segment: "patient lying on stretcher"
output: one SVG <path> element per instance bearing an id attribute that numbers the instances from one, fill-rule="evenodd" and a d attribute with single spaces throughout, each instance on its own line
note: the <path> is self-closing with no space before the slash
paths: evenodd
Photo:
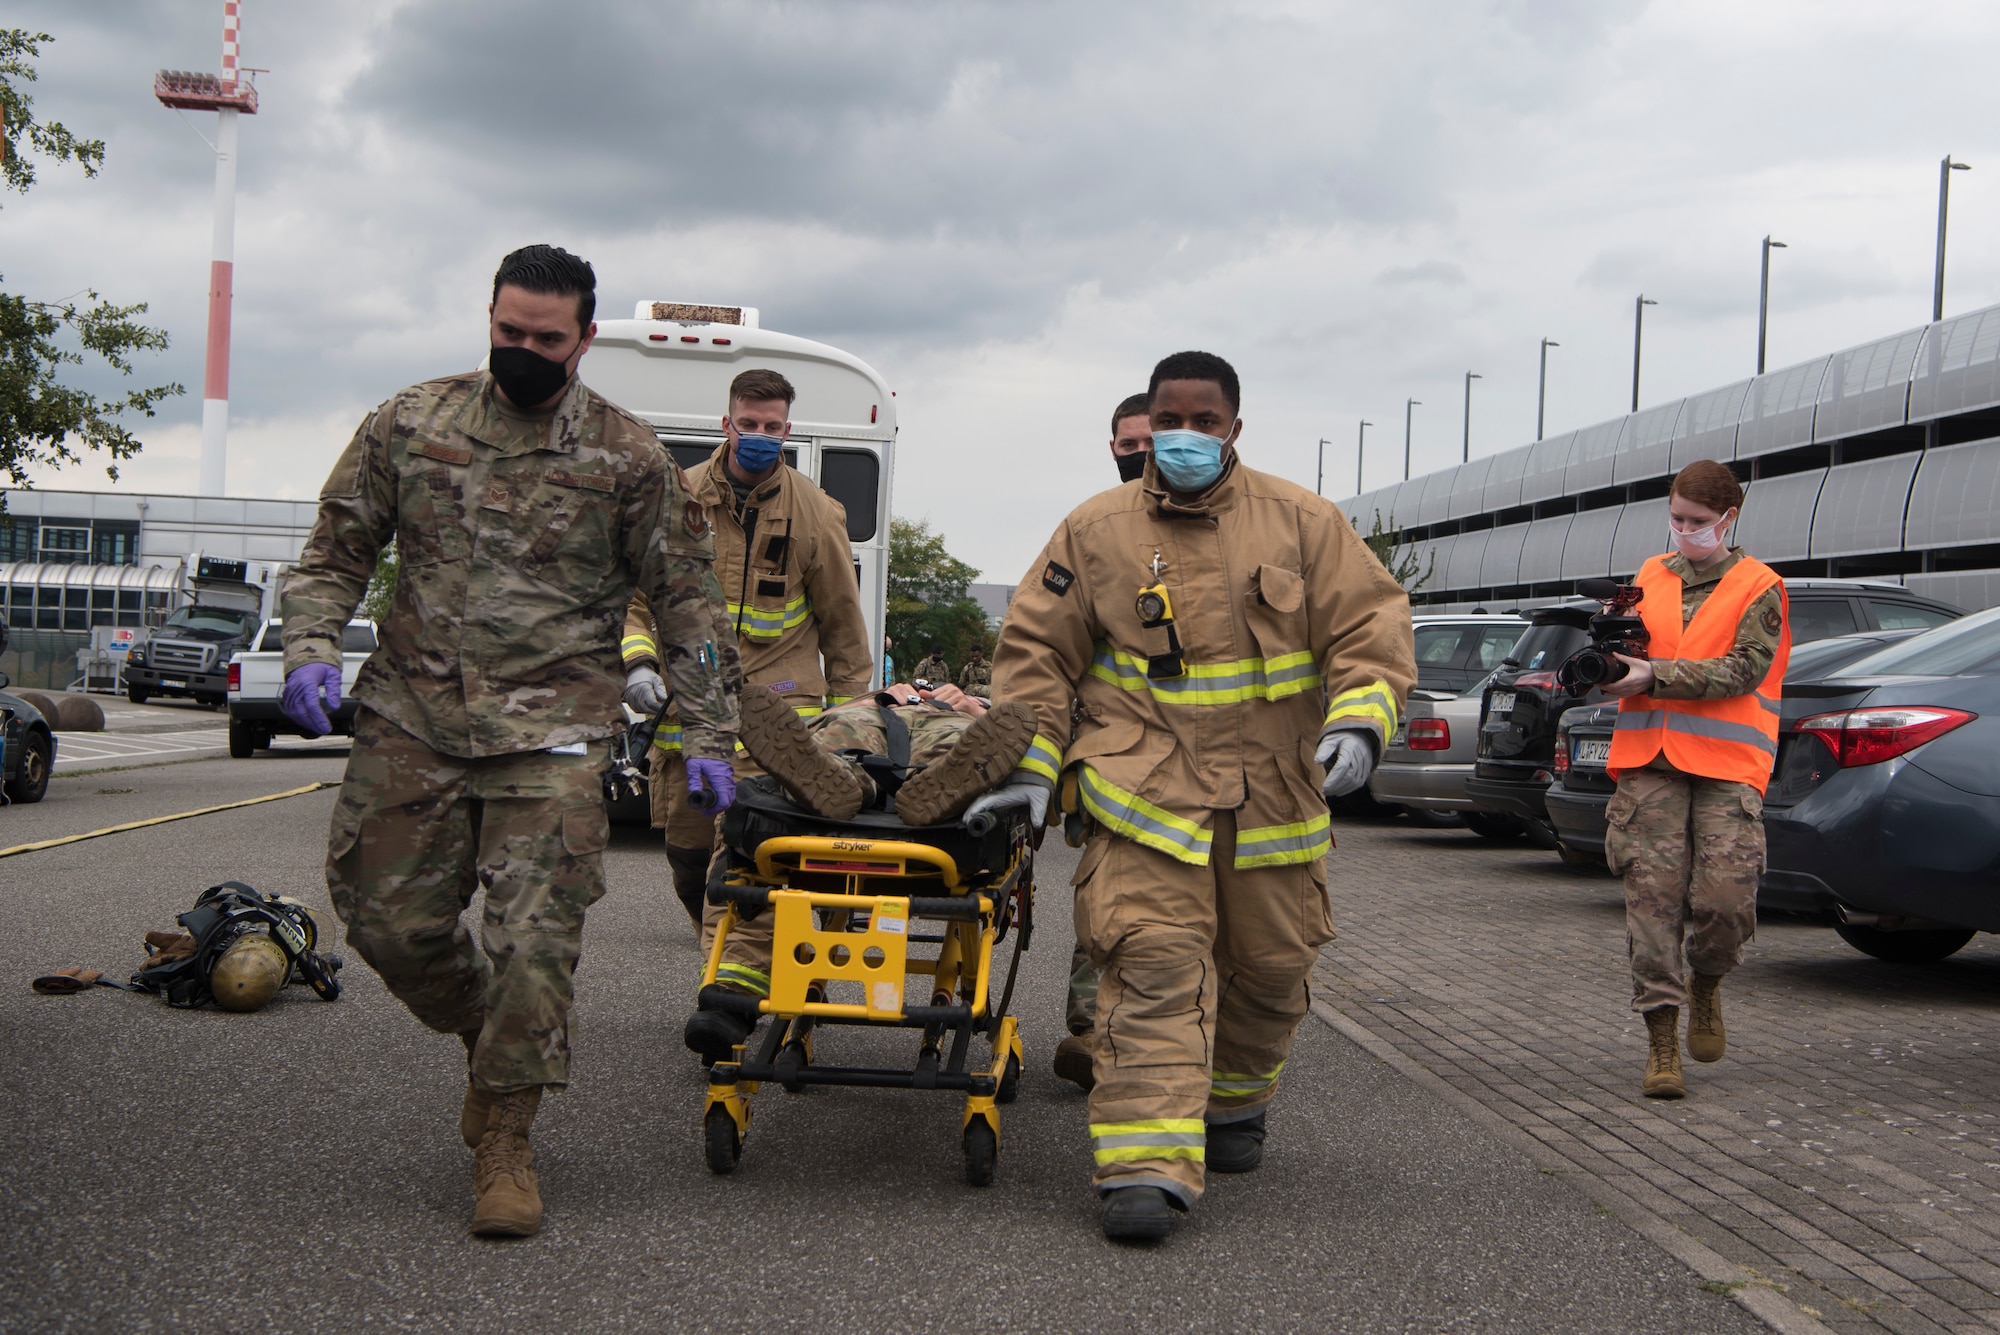
<path id="1" fill-rule="evenodd" d="M 900 722 L 909 735 L 908 776 L 894 792 L 895 809 L 907 825 L 936 825 L 958 818 L 978 796 L 1005 782 L 1035 737 L 1033 714 L 1023 705 L 1004 702 L 990 706 L 946 683 L 928 691 L 897 683 L 871 695 L 860 696 L 809 719 L 801 718 L 780 696 L 754 687 L 743 694 L 740 738 L 749 757 L 775 778 L 798 804 L 823 817 L 846 820 L 865 807 L 881 806 L 881 782 L 860 763 L 861 756 L 889 756 L 894 748 L 885 714 Z"/>

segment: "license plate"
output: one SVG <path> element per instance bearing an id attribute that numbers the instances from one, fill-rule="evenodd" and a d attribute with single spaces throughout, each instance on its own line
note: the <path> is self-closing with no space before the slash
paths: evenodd
<path id="1" fill-rule="evenodd" d="M 1516 693 L 1512 691 L 1496 691 L 1491 695 L 1489 709 L 1492 714 L 1503 714 L 1511 712 L 1516 700 Z"/>
<path id="2" fill-rule="evenodd" d="M 1584 738 L 1576 741 L 1573 745 L 1572 761 L 1575 765 L 1601 767 L 1608 765 L 1608 759 L 1611 742 L 1610 738 Z"/>
<path id="3" fill-rule="evenodd" d="M 185 688 L 188 684 L 185 679 L 175 679 L 162 677 L 159 682 L 162 687 L 181 688 Z"/>

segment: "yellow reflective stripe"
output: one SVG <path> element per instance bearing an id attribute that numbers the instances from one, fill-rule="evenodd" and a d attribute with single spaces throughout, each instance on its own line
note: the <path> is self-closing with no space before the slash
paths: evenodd
<path id="1" fill-rule="evenodd" d="M 777 638 L 786 631 L 804 624 L 812 615 L 810 600 L 804 593 L 788 601 L 781 610 L 765 611 L 750 605 L 726 601 L 727 614 L 742 635 L 760 638 Z"/>
<path id="2" fill-rule="evenodd" d="M 846 703 L 855 698 L 852 696 L 841 696 L 829 695 L 827 699 L 829 709 Z"/>
<path id="3" fill-rule="evenodd" d="M 1202 1119 L 1154 1119 L 1089 1125 L 1094 1157 L 1097 1164 L 1180 1159 L 1201 1162 L 1205 1159 L 1205 1128 Z"/>
<path id="4" fill-rule="evenodd" d="M 1382 728 L 1384 743 L 1395 734 L 1398 726 L 1398 714 L 1393 693 L 1385 682 L 1378 680 L 1368 685 L 1352 689 L 1332 698 L 1324 722 L 1330 724 L 1339 719 L 1367 720 Z"/>
<path id="5" fill-rule="evenodd" d="M 680 726 L 662 727 L 655 732 L 653 745 L 655 749 L 670 752 L 682 751 L 683 745 L 683 734 Z"/>
<path id="6" fill-rule="evenodd" d="M 632 633 L 624 636 L 621 641 L 621 658 L 627 660 L 641 656 L 659 658 L 656 641 L 650 636 L 642 633 Z"/>
<path id="7" fill-rule="evenodd" d="M 1175 815 L 1103 779 L 1090 765 L 1082 766 L 1079 789 L 1085 807 L 1102 825 L 1134 841 L 1193 865 L 1208 866 L 1212 834 L 1191 821 Z"/>
<path id="8" fill-rule="evenodd" d="M 1262 827 L 1251 827 L 1239 831 L 1233 865 L 1239 869 L 1306 863 L 1325 857 L 1331 850 L 1330 815 L 1322 813 L 1306 821 Z"/>
<path id="9" fill-rule="evenodd" d="M 1052 785 L 1056 783 L 1061 763 L 1061 748 L 1048 738 L 1038 733 L 1034 737 L 1027 752 L 1015 767 L 1017 772 L 1024 770 Z"/>
<path id="10" fill-rule="evenodd" d="M 731 983 L 743 988 L 760 998 L 768 997 L 770 990 L 770 979 L 768 974 L 746 965 L 730 962 L 723 962 L 718 966 L 717 975 L 718 981 Z"/>
<path id="11" fill-rule="evenodd" d="M 1212 1072 L 1211 1092 L 1217 1097 L 1241 1097 L 1261 1092 L 1276 1084 L 1285 1065 L 1282 1061 L 1269 1075 L 1260 1076 L 1255 1074 L 1217 1071 Z"/>
<path id="12" fill-rule="evenodd" d="M 1256 657 L 1218 664 L 1188 663 L 1184 676 L 1160 681 L 1147 677 L 1147 660 L 1099 641 L 1088 674 L 1127 691 L 1148 691 L 1160 703 L 1187 705 L 1223 705 L 1255 700 L 1280 700 L 1320 687 L 1322 680 L 1310 653 L 1300 652 L 1268 658 Z"/>

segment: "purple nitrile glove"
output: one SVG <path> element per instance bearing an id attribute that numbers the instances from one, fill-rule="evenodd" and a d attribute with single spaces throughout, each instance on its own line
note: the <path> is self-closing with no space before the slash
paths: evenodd
<path id="1" fill-rule="evenodd" d="M 338 710 L 341 700 L 341 674 L 338 668 L 323 663 L 308 663 L 293 670 L 287 675 L 281 699 L 281 709 L 285 715 L 304 729 L 308 737 L 319 737 L 333 731 L 329 711 Z M 325 707 L 321 708 L 320 695 L 323 688 L 325 696 Z"/>
<path id="2" fill-rule="evenodd" d="M 719 814 L 730 808 L 735 796 L 735 786 L 733 768 L 728 762 L 701 758 L 691 758 L 686 761 L 686 777 L 691 800 L 696 809 Z"/>

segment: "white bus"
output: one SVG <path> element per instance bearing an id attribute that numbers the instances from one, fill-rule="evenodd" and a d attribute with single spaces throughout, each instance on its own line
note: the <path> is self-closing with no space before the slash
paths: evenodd
<path id="1" fill-rule="evenodd" d="M 757 308 L 640 301 L 632 320 L 602 320 L 582 373 L 590 387 L 647 422 L 684 469 L 706 460 L 721 442 L 729 381 L 745 370 L 764 367 L 782 373 L 797 390 L 785 460 L 843 505 L 872 651 L 879 666 L 885 614 L 894 444 L 897 432 L 894 397 L 879 374 L 856 356 L 825 344 L 760 328 Z"/>

